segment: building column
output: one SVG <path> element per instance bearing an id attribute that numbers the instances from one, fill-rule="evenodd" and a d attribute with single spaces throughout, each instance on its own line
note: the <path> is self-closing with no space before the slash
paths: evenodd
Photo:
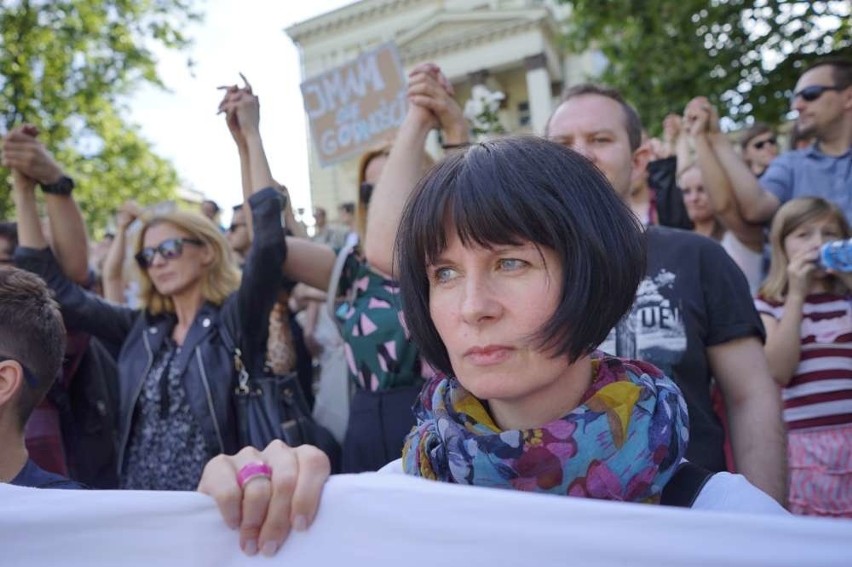
<path id="1" fill-rule="evenodd" d="M 530 122 L 534 133 L 542 135 L 551 112 L 552 99 L 551 92 L 551 81 L 545 54 L 541 53 L 524 58 L 530 117 Z"/>

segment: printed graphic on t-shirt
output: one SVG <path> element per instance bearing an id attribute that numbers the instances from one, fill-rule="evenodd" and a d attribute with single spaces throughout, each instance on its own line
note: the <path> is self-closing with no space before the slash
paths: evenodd
<path id="1" fill-rule="evenodd" d="M 655 277 L 646 277 L 640 284 L 631 312 L 621 320 L 599 347 L 603 351 L 620 357 L 643 360 L 655 365 L 668 375 L 673 375 L 672 367 L 680 361 L 687 347 L 687 339 L 682 317 L 680 302 L 674 299 L 677 275 L 662 268 Z"/>

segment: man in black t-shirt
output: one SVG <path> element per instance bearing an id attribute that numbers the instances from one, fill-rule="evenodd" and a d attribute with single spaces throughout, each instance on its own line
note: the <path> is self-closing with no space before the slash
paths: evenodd
<path id="1" fill-rule="evenodd" d="M 687 401 L 690 418 L 690 441 L 686 458 L 712 471 L 724 470 L 723 431 L 710 403 L 710 379 L 715 377 L 726 397 L 732 434 L 732 445 L 738 470 L 753 484 L 783 503 L 786 497 L 786 453 L 779 392 L 771 378 L 762 345 L 764 331 L 749 294 L 747 282 L 737 266 L 716 242 L 690 232 L 660 227 L 647 228 L 648 266 L 631 313 L 616 327 L 600 348 L 615 355 L 644 360 L 657 366 L 678 383 Z M 646 169 L 649 152 L 641 143 L 641 123 L 634 109 L 613 89 L 582 84 L 567 91 L 548 122 L 546 136 L 587 156 L 607 177 L 615 189 L 626 199 L 631 187 Z"/>

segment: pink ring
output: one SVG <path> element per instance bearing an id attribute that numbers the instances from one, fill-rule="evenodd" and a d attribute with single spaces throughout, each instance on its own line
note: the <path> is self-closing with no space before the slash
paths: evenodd
<path id="1" fill-rule="evenodd" d="M 272 474 L 272 469 L 265 463 L 261 461 L 254 461 L 243 466 L 239 471 L 237 475 L 237 483 L 242 490 L 247 483 L 256 478 L 271 478 Z"/>

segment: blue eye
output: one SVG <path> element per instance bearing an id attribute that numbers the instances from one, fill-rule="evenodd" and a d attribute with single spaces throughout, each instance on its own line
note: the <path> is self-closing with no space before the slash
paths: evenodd
<path id="1" fill-rule="evenodd" d="M 433 281 L 438 284 L 450 282 L 456 275 L 456 271 L 454 269 L 447 267 L 443 267 L 433 270 Z"/>
<path id="2" fill-rule="evenodd" d="M 500 260 L 500 265 L 501 269 L 509 271 L 515 271 L 521 269 L 528 264 L 524 261 L 519 259 L 507 258 Z"/>

